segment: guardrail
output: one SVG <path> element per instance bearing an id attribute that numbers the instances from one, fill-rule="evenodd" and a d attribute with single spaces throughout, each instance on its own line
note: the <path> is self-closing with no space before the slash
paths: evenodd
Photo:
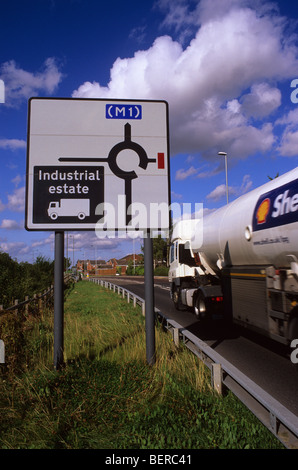
<path id="1" fill-rule="evenodd" d="M 298 449 L 298 417 L 289 410 L 256 384 L 238 369 L 225 359 L 199 338 L 194 335 L 185 328 L 175 321 L 169 318 L 159 310 L 155 309 L 156 318 L 166 329 L 172 333 L 173 339 L 176 345 L 181 341 L 193 353 L 211 370 L 211 378 L 213 386 L 220 394 L 224 386 L 238 397 L 243 404 L 267 427 L 286 448 L 291 449 Z M 126 297 L 129 303 L 131 299 L 134 305 L 139 304 L 142 308 L 142 314 L 145 315 L 145 300 L 123 287 L 104 280 L 89 277 L 89 281 L 93 282 L 116 292 L 124 298 Z"/>

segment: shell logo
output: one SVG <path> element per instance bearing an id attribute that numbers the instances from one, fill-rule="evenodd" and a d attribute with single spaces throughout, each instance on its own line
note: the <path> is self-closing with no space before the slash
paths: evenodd
<path id="1" fill-rule="evenodd" d="M 269 212 L 270 206 L 270 200 L 269 198 L 265 198 L 267 199 L 263 200 L 258 209 L 256 214 L 257 222 L 258 226 L 260 224 L 266 223 L 267 216 Z"/>

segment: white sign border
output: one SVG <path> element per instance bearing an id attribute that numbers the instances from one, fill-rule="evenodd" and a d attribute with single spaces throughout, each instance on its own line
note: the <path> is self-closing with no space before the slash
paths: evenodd
<path id="1" fill-rule="evenodd" d="M 31 215 L 33 212 L 33 193 L 32 196 L 32 200 L 29 202 L 29 188 L 30 154 L 30 136 L 31 108 L 31 104 L 34 100 L 71 101 L 107 102 L 113 104 L 126 104 L 159 103 L 163 103 L 166 108 L 166 127 L 167 133 L 166 137 L 167 153 L 166 157 L 167 161 L 168 199 L 168 204 L 169 208 L 168 215 L 168 227 L 152 227 L 140 228 L 139 232 L 146 231 L 164 231 L 171 228 L 171 216 L 170 212 L 171 200 L 170 169 L 170 155 L 169 132 L 169 106 L 167 101 L 163 100 L 130 99 L 100 98 L 79 98 L 57 97 L 31 97 L 28 101 L 27 134 L 26 172 L 25 214 L 25 229 L 28 231 L 93 231 L 98 228 L 97 224 L 83 223 L 73 224 L 75 223 L 58 223 L 45 227 L 44 224 L 33 224 L 32 220 L 28 221 L 29 213 L 29 207 L 31 203 Z M 110 229 L 116 233 L 125 231 L 134 230 L 134 228 L 124 227 L 115 227 L 115 228 Z"/>

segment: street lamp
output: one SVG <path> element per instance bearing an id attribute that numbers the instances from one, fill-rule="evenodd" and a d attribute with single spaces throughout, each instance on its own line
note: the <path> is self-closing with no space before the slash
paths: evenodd
<path id="1" fill-rule="evenodd" d="M 96 245 L 91 244 L 91 246 L 90 244 L 91 248 L 94 248 L 94 255 L 95 257 L 94 262 L 95 260 L 94 269 L 95 274 L 96 276 L 96 272 L 98 268 L 96 267 L 98 266 L 97 261 L 97 249 Z"/>
<path id="2" fill-rule="evenodd" d="M 218 152 L 219 157 L 220 156 L 224 156 L 225 158 L 225 166 L 226 182 L 226 191 L 227 205 L 228 203 L 228 183 L 227 166 L 227 153 L 225 152 Z"/>
<path id="3" fill-rule="evenodd" d="M 69 235 L 70 240 L 72 237 L 72 243 L 73 241 L 72 246 L 72 257 L 73 259 L 72 264 L 74 269 L 75 264 L 74 266 L 74 235 Z"/>

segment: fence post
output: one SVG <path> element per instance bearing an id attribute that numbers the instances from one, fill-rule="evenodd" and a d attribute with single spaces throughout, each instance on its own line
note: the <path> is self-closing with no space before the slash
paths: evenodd
<path id="1" fill-rule="evenodd" d="M 29 303 L 26 303 L 25 306 L 25 315 L 28 316 L 29 307 Z M 28 294 L 26 297 L 25 295 L 25 301 L 28 302 L 29 298 Z"/>
<path id="2" fill-rule="evenodd" d="M 47 289 L 44 290 L 44 295 L 43 302 L 44 308 L 47 307 Z"/>
<path id="3" fill-rule="evenodd" d="M 39 293 L 38 305 L 39 315 L 42 315 L 42 310 L 43 304 L 42 295 L 43 294 Z"/>
<path id="4" fill-rule="evenodd" d="M 4 341 L 0 339 L 0 364 L 4 364 L 5 362 L 5 346 Z"/>
<path id="5" fill-rule="evenodd" d="M 18 305 L 19 302 L 17 298 L 14 303 L 16 305 Z M 18 316 L 18 309 L 15 309 L 15 312 Z"/>
<path id="6" fill-rule="evenodd" d="M 174 343 L 178 348 L 179 344 L 179 330 L 178 328 L 174 328 L 173 331 L 173 337 Z"/>
<path id="7" fill-rule="evenodd" d="M 50 294 L 50 301 L 53 297 L 54 293 L 54 285 L 51 285 L 51 290 L 49 296 Z M 53 306 L 53 303 L 52 304 Z"/>
<path id="8" fill-rule="evenodd" d="M 215 390 L 221 395 L 222 395 L 222 369 L 221 364 L 215 363 L 213 363 L 212 366 L 211 371 L 212 375 L 211 377 L 212 381 L 212 385 Z"/>

